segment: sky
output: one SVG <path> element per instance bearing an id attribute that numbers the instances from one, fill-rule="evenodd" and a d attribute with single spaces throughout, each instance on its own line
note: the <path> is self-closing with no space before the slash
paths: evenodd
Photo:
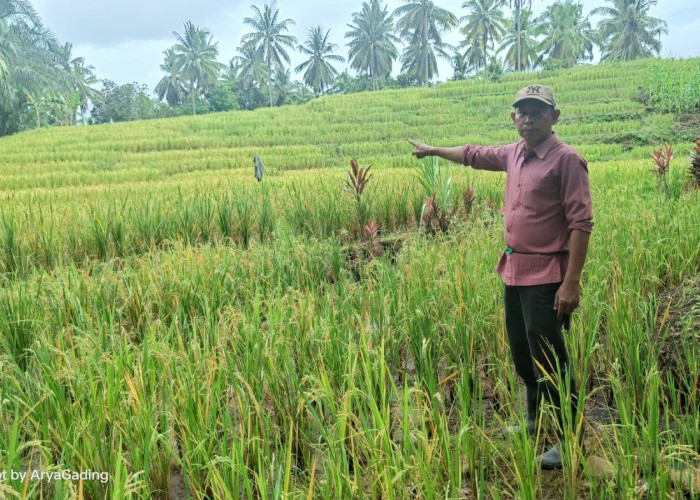
<path id="1" fill-rule="evenodd" d="M 183 33 L 185 22 L 189 21 L 209 31 L 218 45 L 220 62 L 227 63 L 235 55 L 242 36 L 252 30 L 242 20 L 254 16 L 253 4 L 263 7 L 265 0 L 30 0 L 46 26 L 54 32 L 61 43 L 73 43 L 73 57 L 84 56 L 86 63 L 94 66 L 97 79 L 111 79 L 118 84 L 134 82 L 145 83 L 151 92 L 164 74 L 159 67 L 163 60 L 163 51 L 175 44 L 174 32 Z M 363 0 L 277 0 L 281 19 L 292 18 L 296 23 L 289 31 L 303 44 L 311 27 L 320 25 L 324 30 L 330 29 L 329 41 L 338 45 L 337 54 L 347 57 L 345 34 L 352 19 L 352 13 L 360 10 Z M 669 34 L 661 37 L 663 57 L 700 57 L 700 0 L 660 0 L 648 13 L 668 22 Z M 467 11 L 461 7 L 465 0 L 434 0 L 436 5 L 448 9 L 461 18 Z M 584 15 L 588 14 L 596 7 L 606 5 L 606 0 L 582 0 Z M 554 0 L 532 0 L 533 12 L 540 13 Z M 439 80 L 447 80 L 452 74 L 447 62 L 439 65 Z M 461 37 L 457 30 L 444 34 L 444 41 L 457 45 Z M 390 12 L 404 3 L 404 0 L 384 0 Z M 291 54 L 293 67 L 304 61 L 302 54 Z M 595 16 L 590 19 L 594 27 L 600 17 Z M 301 80 L 301 74 L 294 74 L 293 79 Z M 340 72 L 346 65 L 336 65 Z"/>

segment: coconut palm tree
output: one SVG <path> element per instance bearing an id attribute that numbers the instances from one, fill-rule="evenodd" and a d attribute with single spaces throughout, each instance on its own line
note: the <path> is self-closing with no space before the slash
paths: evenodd
<path id="1" fill-rule="evenodd" d="M 470 71 L 478 72 L 479 68 L 485 68 L 488 60 L 488 56 L 483 50 L 481 44 L 471 44 L 466 47 L 466 51 L 464 53 L 464 57 Z"/>
<path id="2" fill-rule="evenodd" d="M 592 15 L 600 14 L 606 17 L 597 24 L 602 51 L 601 60 L 628 60 L 653 56 L 653 52 L 660 54 L 661 44 L 658 38 L 661 34 L 668 34 L 668 29 L 665 21 L 648 15 L 648 9 L 657 4 L 657 0 L 606 0 L 613 5 L 609 7 L 598 7 L 591 12 Z"/>
<path id="3" fill-rule="evenodd" d="M 257 50 L 251 42 L 236 48 L 239 55 L 235 56 L 230 60 L 228 69 L 224 75 L 232 84 L 235 89 L 239 104 L 244 109 L 253 109 L 270 104 L 270 94 L 268 86 L 271 78 L 261 50 Z"/>
<path id="4" fill-rule="evenodd" d="M 550 60 L 560 61 L 566 67 L 572 66 L 581 60 L 591 60 L 593 56 L 593 47 L 595 36 L 587 17 L 583 17 L 581 4 L 576 4 L 571 0 L 566 0 L 562 2 L 558 2 L 548 7 L 540 18 L 545 36 L 537 48 L 541 53 L 540 60 L 546 58 Z"/>
<path id="5" fill-rule="evenodd" d="M 542 33 L 542 26 L 529 9 L 524 9 L 520 12 L 515 14 L 512 20 L 508 23 L 506 35 L 503 38 L 501 44 L 498 49 L 496 54 L 505 53 L 503 62 L 505 66 L 516 71 L 522 71 L 535 67 L 537 63 L 539 54 L 537 50 L 539 43 L 537 39 Z"/>
<path id="6" fill-rule="evenodd" d="M 470 66 L 465 55 L 461 53 L 457 48 L 453 48 L 452 55 L 450 62 L 452 68 L 453 74 L 451 80 L 461 80 L 466 78 L 469 71 Z"/>
<path id="7" fill-rule="evenodd" d="M 427 84 L 433 76 L 437 74 L 437 68 L 432 69 L 436 54 L 449 60 L 450 57 L 441 38 L 441 32 L 452 28 L 458 25 L 458 18 L 448 10 L 436 6 L 432 0 L 403 0 L 405 4 L 397 8 L 392 15 L 399 17 L 396 25 L 408 46 L 404 51 L 402 57 L 404 66 L 408 72 L 416 75 L 420 83 Z"/>
<path id="8" fill-rule="evenodd" d="M 20 108 L 33 99 L 29 105 L 35 108 L 39 126 L 41 110 L 37 107 L 38 95 L 58 94 L 65 88 L 63 79 L 51 49 L 58 45 L 52 33 L 43 26 L 36 12 L 27 0 L 0 0 L 0 116 L 0 133 L 11 133 L 19 129 Z"/>
<path id="9" fill-rule="evenodd" d="M 307 60 L 295 68 L 296 72 L 304 71 L 303 78 L 305 83 L 314 90 L 315 95 L 319 95 L 334 82 L 334 78 L 338 76 L 338 71 L 334 68 L 330 61 L 344 62 L 344 57 L 332 53 L 338 45 L 328 42 L 329 30 L 324 34 L 321 26 L 317 26 L 309 30 L 309 35 L 305 45 L 298 45 L 298 50 L 303 54 L 310 56 Z"/>
<path id="10" fill-rule="evenodd" d="M 420 84 L 427 84 L 434 76 L 438 75 L 437 56 L 447 60 L 451 60 L 451 54 L 447 51 L 453 47 L 446 44 L 435 45 L 431 44 L 428 45 L 427 52 L 419 43 L 414 43 L 406 46 L 402 52 L 401 57 L 402 66 L 401 71 L 412 80 Z"/>
<path id="11" fill-rule="evenodd" d="M 262 51 L 258 49 L 251 43 L 247 43 L 237 48 L 239 55 L 233 57 L 230 62 L 230 68 L 239 80 L 243 83 L 245 87 L 266 85 L 270 78 L 268 68 L 262 55 Z"/>
<path id="12" fill-rule="evenodd" d="M 523 13 L 526 3 L 528 10 L 532 5 L 532 0 L 509 0 L 509 7 L 515 9 L 514 22 L 515 33 L 521 33 L 524 27 Z M 527 57 L 522 54 L 523 48 L 521 41 L 522 35 L 516 35 L 515 41 L 516 47 L 515 61 L 518 62 L 522 61 L 527 58 Z M 522 69 L 516 69 L 516 71 L 522 71 Z M 531 16 L 531 13 L 526 15 Z M 530 21 L 529 17 L 527 21 Z"/>
<path id="13" fill-rule="evenodd" d="M 172 47 L 164 51 L 164 59 L 159 68 L 167 74 L 159 81 L 154 90 L 160 101 L 165 100 L 172 108 L 182 104 L 186 90 L 182 81 L 181 81 L 179 68 L 178 55 Z"/>
<path id="14" fill-rule="evenodd" d="M 256 6 L 252 6 L 256 16 L 244 18 L 244 23 L 252 27 L 254 31 L 243 36 L 241 42 L 243 46 L 249 45 L 255 49 L 254 54 L 265 61 L 268 71 L 268 83 L 270 104 L 272 108 L 272 88 L 269 84 L 269 79 L 273 73 L 273 69 L 283 69 L 285 61 L 288 65 L 292 61 L 284 47 L 293 48 L 297 41 L 294 36 L 285 34 L 295 22 L 291 19 L 280 20 L 279 10 L 276 6 L 276 1 L 271 4 L 265 4 L 262 11 Z"/>
<path id="15" fill-rule="evenodd" d="M 272 76 L 271 83 L 271 87 L 275 98 L 274 103 L 276 106 L 280 106 L 291 103 L 291 98 L 294 93 L 296 93 L 303 84 L 292 80 L 290 69 L 276 68 Z"/>
<path id="16" fill-rule="evenodd" d="M 12 64 L 17 64 L 23 46 L 36 44 L 48 48 L 49 43 L 54 41 L 52 34 L 42 26 L 38 15 L 29 2 L 25 0 L 0 0 L 0 82 L 9 77 Z"/>
<path id="17" fill-rule="evenodd" d="M 74 46 L 70 43 L 64 43 L 66 44 L 53 46 L 52 51 L 57 61 L 58 68 L 62 73 L 62 79 L 65 83 L 67 91 L 74 94 L 76 98 L 67 99 L 67 101 L 77 101 L 79 110 L 82 117 L 83 124 L 86 124 L 85 113 L 87 113 L 89 101 L 99 94 L 99 90 L 91 86 L 98 83 L 98 80 L 94 74 L 94 66 L 85 64 L 85 59 L 82 57 L 73 57 L 72 50 Z M 73 112 L 69 118 L 71 122 L 75 121 L 75 112 Z"/>
<path id="18" fill-rule="evenodd" d="M 220 72 L 225 66 L 217 61 L 218 51 L 218 42 L 214 43 L 213 38 L 207 30 L 194 25 L 189 21 L 184 24 L 185 29 L 183 34 L 172 32 L 178 42 L 171 48 L 176 55 L 174 64 L 176 65 L 180 78 L 186 85 L 191 95 L 193 114 L 196 114 L 195 102 L 197 93 L 216 81 Z"/>
<path id="19" fill-rule="evenodd" d="M 367 75 L 371 78 L 373 89 L 378 91 L 379 85 L 379 78 L 390 75 L 393 63 L 399 57 L 396 45 L 399 41 L 398 37 L 394 34 L 394 26 L 393 19 L 389 14 L 387 8 L 382 6 L 379 0 L 364 1 L 361 10 L 352 14 L 353 22 L 347 25 L 350 29 L 345 35 L 349 49 L 348 57 L 351 68 L 356 70 L 361 74 Z"/>
<path id="20" fill-rule="evenodd" d="M 505 33 L 507 21 L 502 10 L 503 0 L 469 0 L 461 4 L 463 8 L 468 9 L 470 13 L 460 19 L 460 23 L 465 23 L 460 32 L 466 36 L 462 45 L 471 48 L 470 53 L 471 57 L 466 57 L 476 68 L 477 74 L 479 69 L 486 66 L 490 50 L 494 50 L 495 43 L 499 42 Z M 478 49 L 473 48 L 478 45 Z"/>

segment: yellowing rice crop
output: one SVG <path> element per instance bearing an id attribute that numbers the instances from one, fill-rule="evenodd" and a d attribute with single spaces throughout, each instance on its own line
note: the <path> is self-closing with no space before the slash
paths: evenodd
<path id="1" fill-rule="evenodd" d="M 694 483 L 700 463 L 699 336 L 700 194 L 684 181 L 686 141 L 675 143 L 669 192 L 659 191 L 648 156 L 654 148 L 627 134 L 647 135 L 675 123 L 674 115 L 649 113 L 633 100 L 647 63 L 579 68 L 540 79 L 555 88 L 562 105 L 561 136 L 588 156 L 596 223 L 584 272 L 583 301 L 567 337 L 585 411 L 581 424 L 586 448 L 570 450 L 563 473 L 538 470 L 533 459 L 549 438 L 506 437 L 500 430 L 519 418 L 521 398 L 509 357 L 502 316 L 502 285 L 493 268 L 503 248 L 502 228 L 503 176 L 451 167 L 456 219 L 447 233 L 429 237 L 419 226 L 423 197 L 406 137 L 448 145 L 464 142 L 503 143 L 518 139 L 509 121 L 508 98 L 530 76 L 513 75 L 498 83 L 453 82 L 438 87 L 321 98 L 303 106 L 158 121 L 34 131 L 0 140 L 0 468 L 0 497 L 37 498 L 245 498 L 630 498 L 699 497 Z M 375 173 L 365 193 L 370 217 L 380 227 L 381 255 L 375 256 L 361 239 L 353 199 L 339 188 L 353 155 Z M 253 178 L 253 155 L 258 152 L 268 169 L 261 184 Z M 478 198 L 468 216 L 461 195 L 470 186 Z"/>

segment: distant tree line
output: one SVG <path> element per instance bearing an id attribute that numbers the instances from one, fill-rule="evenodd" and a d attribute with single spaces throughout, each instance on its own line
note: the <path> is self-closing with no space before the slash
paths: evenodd
<path id="1" fill-rule="evenodd" d="M 186 21 L 182 33 L 174 32 L 175 44 L 163 52 L 164 59 L 160 67 L 164 75 L 154 89 L 158 100 L 149 97 L 147 86 L 137 83 L 118 85 L 110 80 L 98 80 L 92 67 L 82 58 L 73 56 L 71 43 L 60 44 L 42 22 L 28 0 L 0 0 L 0 135 L 43 126 L 100 123 L 273 106 L 304 102 L 325 94 L 377 90 L 381 88 L 428 85 L 438 77 L 437 59 L 450 61 L 453 79 L 484 77 L 496 79 L 505 71 L 524 71 L 567 67 L 593 59 L 594 47 L 599 47 L 602 61 L 628 60 L 661 54 L 660 35 L 669 33 L 665 21 L 647 15 L 658 0 L 606 0 L 609 5 L 584 14 L 581 5 L 571 0 L 559 0 L 549 5 L 541 16 L 532 15 L 532 0 L 465 0 L 462 18 L 428 0 L 403 0 L 404 4 L 390 13 L 381 0 L 365 0 L 358 12 L 353 12 L 344 37 L 347 54 L 341 55 L 339 45 L 331 41 L 330 31 L 320 26 L 310 27 L 302 44 L 289 31 L 295 20 L 283 18 L 275 3 L 251 6 L 253 15 L 243 20 L 251 30 L 242 37 L 235 54 L 226 65 L 219 62 L 218 44 L 208 30 Z M 464 36 L 456 47 L 445 43 L 441 35 L 455 28 Z M 297 51 L 307 59 L 292 69 L 290 53 Z M 346 62 L 354 74 L 339 72 L 336 65 Z M 595 29 L 591 26 L 590 15 L 602 16 Z M 395 61 L 402 67 L 397 77 L 391 76 Z M 301 74 L 301 81 L 294 80 L 292 74 Z"/>

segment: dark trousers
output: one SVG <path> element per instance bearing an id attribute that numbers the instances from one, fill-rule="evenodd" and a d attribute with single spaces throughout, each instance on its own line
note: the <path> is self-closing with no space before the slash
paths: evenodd
<path id="1" fill-rule="evenodd" d="M 568 356 L 562 332 L 564 320 L 557 320 L 557 312 L 553 308 L 555 295 L 561 283 L 553 283 L 544 285 L 524 286 L 505 286 L 504 298 L 506 327 L 511 351 L 517 374 L 524 380 L 527 391 L 528 420 L 536 420 L 540 397 L 546 397 L 556 408 L 561 409 L 560 396 L 557 386 L 559 380 L 570 385 L 572 422 L 575 422 L 577 393 L 573 378 L 570 372 Z M 558 411 L 560 428 L 563 429 L 561 411 Z"/>

